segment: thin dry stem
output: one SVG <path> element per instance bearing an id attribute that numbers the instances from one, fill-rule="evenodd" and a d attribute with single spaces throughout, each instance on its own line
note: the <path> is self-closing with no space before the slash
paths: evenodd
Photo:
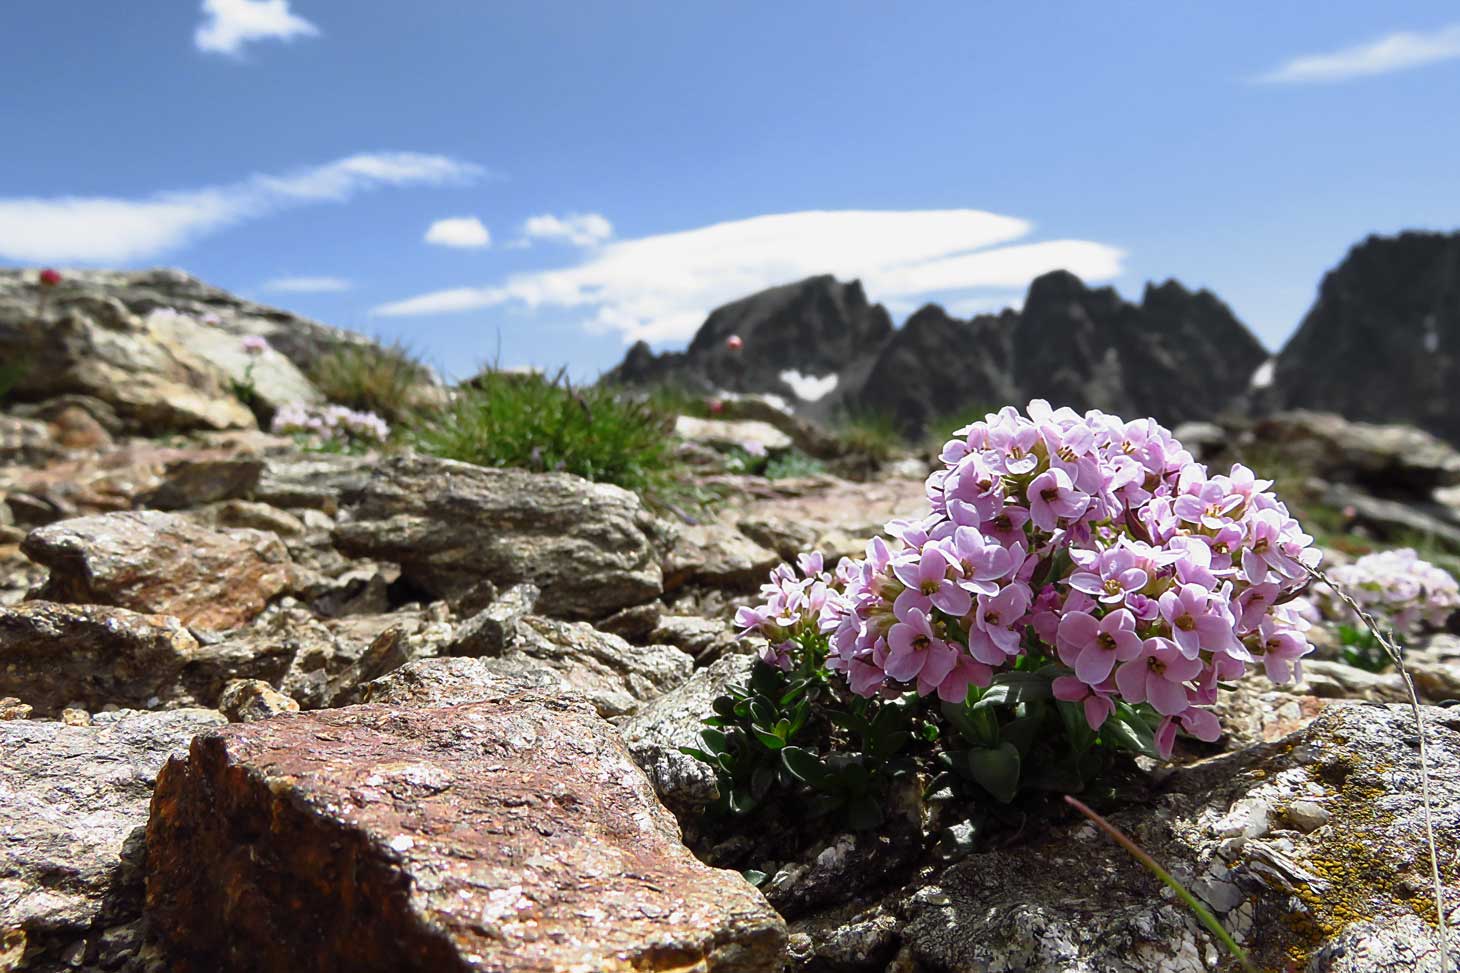
<path id="1" fill-rule="evenodd" d="M 1440 973 L 1449 973 L 1448 933 L 1442 881 L 1432 819 L 1431 784 L 1428 766 L 1426 737 L 1419 700 L 1411 677 L 1404 662 L 1402 648 L 1393 640 L 1392 633 L 1386 633 L 1373 616 L 1342 588 L 1316 567 L 1303 565 L 1312 578 L 1327 585 L 1341 601 L 1353 611 L 1373 635 L 1398 672 L 1405 688 L 1412 711 L 1417 732 L 1425 831 L 1434 890 L 1437 926 L 1439 937 Z"/>

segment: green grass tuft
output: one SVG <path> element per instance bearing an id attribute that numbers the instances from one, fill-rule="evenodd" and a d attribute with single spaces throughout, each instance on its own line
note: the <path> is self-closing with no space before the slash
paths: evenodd
<path id="1" fill-rule="evenodd" d="M 417 424 L 413 437 L 416 447 L 429 454 L 489 467 L 513 467 L 536 471 L 560 471 L 634 490 L 652 501 L 673 490 L 673 415 L 659 410 L 651 402 L 637 401 L 600 386 L 574 387 L 561 372 L 554 378 L 489 370 L 458 389 L 452 401 Z"/>
<path id="2" fill-rule="evenodd" d="M 310 371 L 309 379 L 330 403 L 342 405 L 355 410 L 373 412 L 394 425 L 403 423 L 422 410 L 431 400 L 427 387 L 431 381 L 429 369 L 406 347 L 397 341 L 385 345 L 367 344 L 341 346 L 322 357 Z"/>

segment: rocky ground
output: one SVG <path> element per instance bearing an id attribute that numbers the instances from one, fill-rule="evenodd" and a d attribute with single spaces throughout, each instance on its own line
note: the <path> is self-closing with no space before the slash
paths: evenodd
<path id="1" fill-rule="evenodd" d="M 861 482 L 825 475 L 778 480 L 729 472 L 718 450 L 759 437 L 776 451 L 806 431 L 704 418 L 681 426 L 685 452 L 726 499 L 692 518 L 652 511 L 633 493 L 566 475 L 485 469 L 407 453 L 357 456 L 316 453 L 262 432 L 227 390 L 232 367 L 212 332 L 144 316 L 161 305 L 212 318 L 224 334 L 270 333 L 285 398 L 311 395 L 303 371 L 322 346 L 352 339 L 167 274 L 80 289 L 50 309 L 51 333 L 26 332 L 34 291 L 0 280 L 0 343 L 49 362 L 30 394 L 0 417 L 0 970 L 381 970 L 1030 971 L 1064 973 L 1229 969 L 1216 943 L 1163 887 L 1080 818 L 1042 803 L 995 843 L 947 844 L 915 792 L 885 834 L 832 834 L 782 860 L 762 861 L 762 888 L 701 859 L 732 834 L 695 811 L 714 796 L 714 777 L 676 748 L 693 744 L 710 698 L 753 663 L 728 621 L 771 566 L 805 548 L 852 554 L 888 519 L 920 509 L 925 463 L 915 456 Z M 1226 737 L 1165 767 L 1140 764 L 1102 809 L 1204 900 L 1264 969 L 1351 972 L 1440 968 L 1418 797 L 1417 735 L 1397 678 L 1337 662 L 1331 648 L 1296 688 L 1250 679 L 1226 701 Z M 1183 430 L 1212 457 L 1274 450 L 1293 464 L 1305 497 L 1335 521 L 1332 552 L 1418 530 L 1441 541 L 1460 526 L 1450 493 L 1460 482 L 1460 454 L 1421 434 L 1293 413 L 1267 423 Z M 1411 650 L 1424 708 L 1448 906 L 1460 903 L 1460 716 L 1460 638 L 1439 632 Z"/>

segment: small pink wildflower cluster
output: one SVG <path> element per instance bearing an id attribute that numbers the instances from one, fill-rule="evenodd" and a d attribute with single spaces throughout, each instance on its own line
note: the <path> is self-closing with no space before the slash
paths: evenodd
<path id="1" fill-rule="evenodd" d="M 1328 576 L 1363 607 L 1400 637 L 1417 635 L 1424 627 L 1441 628 L 1460 607 L 1460 584 L 1446 571 L 1420 558 L 1413 549 L 1404 548 L 1365 555 L 1351 563 L 1328 569 Z M 1327 585 L 1319 584 L 1314 587 L 1312 601 L 1324 617 L 1348 621 L 1352 612 L 1340 602 Z"/>
<path id="2" fill-rule="evenodd" d="M 391 432 L 387 422 L 373 412 L 357 411 L 338 405 L 319 406 L 302 403 L 292 403 L 280 409 L 273 418 L 271 429 L 276 435 L 302 435 L 316 439 L 325 445 L 379 444 L 387 441 Z"/>
<path id="3" fill-rule="evenodd" d="M 1098 730 L 1120 702 L 1148 705 L 1161 717 L 1155 743 L 1168 756 L 1179 727 L 1201 739 L 1215 740 L 1221 729 L 1211 710 L 1221 682 L 1237 678 L 1258 661 L 1277 682 L 1293 679 L 1311 646 L 1305 635 L 1308 624 L 1290 603 L 1307 583 L 1303 564 L 1316 564 L 1320 554 L 1281 502 L 1243 465 L 1214 476 L 1153 419 L 1128 421 L 1096 411 L 1080 414 L 1035 399 L 1024 416 L 1011 406 L 959 430 L 940 454 L 945 467 L 927 479 L 928 516 L 886 525 L 891 539 L 874 538 L 862 559 L 845 559 L 830 573 L 819 555 L 802 555 L 798 572 L 783 564 L 762 589 L 765 604 L 738 612 L 738 625 L 769 640 L 761 658 L 784 669 L 810 640 L 827 638 L 826 666 L 860 696 L 894 695 L 911 689 L 957 703 L 1027 655 L 1063 666 L 1052 687 L 1055 698 L 1081 703 L 1089 726 Z"/>

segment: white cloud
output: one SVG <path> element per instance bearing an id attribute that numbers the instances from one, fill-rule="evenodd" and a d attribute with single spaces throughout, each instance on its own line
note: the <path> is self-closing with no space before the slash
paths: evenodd
<path id="1" fill-rule="evenodd" d="M 540 240 L 566 242 L 579 247 L 595 246 L 611 238 L 613 234 L 612 223 L 599 213 L 575 214 L 564 217 L 546 214 L 531 217 L 524 222 L 522 231 L 525 241 Z"/>
<path id="2" fill-rule="evenodd" d="M 316 203 L 344 201 L 359 193 L 382 186 L 434 185 L 468 181 L 483 174 L 481 167 L 442 156 L 411 153 L 358 154 L 281 175 L 256 175 L 232 184 L 164 192 L 138 199 L 103 197 L 0 197 L 0 257 L 27 262 L 123 263 L 153 258 L 208 234 L 286 208 Z"/>
<path id="3" fill-rule="evenodd" d="M 1413 32 L 1396 32 L 1367 43 L 1331 52 L 1296 57 L 1255 80 L 1265 83 L 1317 83 L 1345 81 L 1353 78 L 1378 75 L 1414 68 L 1460 57 L 1460 22 L 1429 33 Z"/>
<path id="4" fill-rule="evenodd" d="M 1025 287 L 1036 275 L 1065 268 L 1090 281 L 1110 280 L 1121 272 L 1122 250 L 1099 243 L 1069 239 L 996 247 L 1028 235 L 1033 227 L 1024 220 L 976 210 L 924 211 L 813 211 L 761 216 L 691 230 L 611 243 L 595 250 L 576 266 L 513 276 L 497 284 L 432 292 L 378 307 L 374 314 L 392 316 L 443 314 L 512 303 L 532 309 L 572 310 L 593 330 L 619 332 L 625 341 L 671 342 L 692 336 L 712 308 L 767 287 L 823 273 L 862 280 L 870 299 L 891 302 L 938 294 L 946 299 L 975 297 L 981 292 L 1002 293 Z"/>
<path id="5" fill-rule="evenodd" d="M 491 239 L 489 229 L 476 217 L 443 218 L 432 223 L 424 235 L 425 242 L 443 246 L 459 248 L 482 248 L 490 245 Z"/>
<path id="6" fill-rule="evenodd" d="M 205 20 L 195 29 L 194 40 L 196 47 L 203 52 L 236 55 L 250 42 L 266 39 L 290 41 L 297 37 L 316 36 L 319 32 L 315 25 L 290 11 L 290 0 L 203 0 L 202 9 Z"/>
<path id="7" fill-rule="evenodd" d="M 346 291 L 352 288 L 352 282 L 343 278 L 323 276 L 303 276 L 299 277 L 281 277 L 265 282 L 262 289 L 269 292 L 292 293 L 325 293 Z"/>

